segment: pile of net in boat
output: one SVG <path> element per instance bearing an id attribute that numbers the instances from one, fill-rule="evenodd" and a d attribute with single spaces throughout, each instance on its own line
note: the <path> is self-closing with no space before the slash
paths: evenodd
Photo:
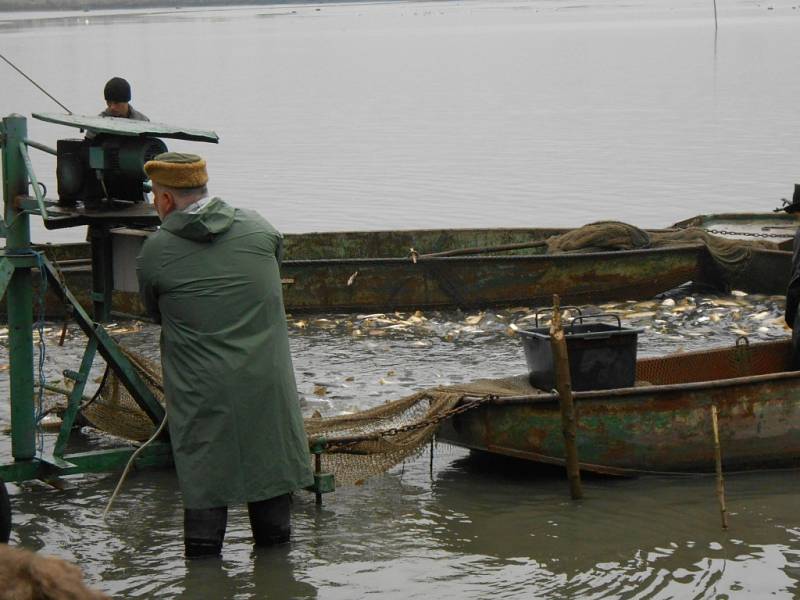
<path id="1" fill-rule="evenodd" d="M 703 243 L 717 264 L 728 273 L 734 273 L 743 267 L 751 258 L 753 249 L 779 249 L 776 243 L 764 240 L 754 240 L 728 239 L 717 236 L 699 227 L 692 227 L 681 229 L 646 231 L 625 223 L 613 221 L 602 221 L 584 226 L 546 239 L 547 252 L 551 254 L 596 252 L 654 248 Z"/>
<path id="2" fill-rule="evenodd" d="M 492 396 L 530 394 L 532 390 L 524 376 L 519 379 L 477 382 L 465 385 L 433 388 L 357 413 L 328 417 L 314 416 L 304 421 L 311 446 L 317 440 L 323 440 L 322 471 L 334 474 L 338 484 L 352 484 L 381 473 L 425 450 L 432 439 L 440 422 L 460 412 L 466 412 Z M 151 438 L 156 428 L 111 370 L 107 368 L 101 384 L 91 401 L 81 409 L 84 418 L 97 429 L 129 440 L 141 442 Z M 159 364 L 127 349 L 120 347 L 159 402 L 164 403 L 161 368 Z"/>

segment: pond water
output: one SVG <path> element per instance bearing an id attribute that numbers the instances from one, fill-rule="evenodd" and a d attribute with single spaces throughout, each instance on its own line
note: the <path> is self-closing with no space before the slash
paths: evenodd
<path id="1" fill-rule="evenodd" d="M 101 86 L 113 74 L 133 82 L 135 106 L 155 120 L 217 130 L 221 144 L 170 143 L 171 149 L 201 152 L 209 159 L 212 191 L 238 205 L 256 209 L 283 231 L 495 226 L 568 226 L 615 218 L 646 227 L 663 226 L 698 213 L 771 209 L 789 194 L 798 174 L 800 79 L 794 57 L 800 56 L 800 7 L 791 1 L 719 3 L 719 29 L 715 32 L 712 2 L 599 0 L 588 5 L 555 0 L 509 0 L 335 4 L 0 15 L 2 51 L 75 112 L 93 114 L 102 108 Z M 185 564 L 182 555 L 180 496 L 172 471 L 134 472 L 106 523 L 99 518 L 116 481 L 112 476 L 79 477 L 63 492 L 36 483 L 11 487 L 15 524 L 13 542 L 80 563 L 91 583 L 117 597 L 136 598 L 483 598 L 791 598 L 800 596 L 800 531 L 796 510 L 800 481 L 795 471 L 727 475 L 731 529 L 720 530 L 712 478 L 587 479 L 585 501 L 571 502 L 561 472 L 533 470 L 529 465 L 471 457 L 463 450 L 437 445 L 431 467 L 427 453 L 359 486 L 341 488 L 318 509 L 305 492 L 295 496 L 292 545 L 253 554 L 245 512 L 232 510 L 223 560 Z M 386 330 L 357 316 L 319 315 L 290 318 L 291 343 L 304 411 L 329 414 L 366 408 L 433 385 L 515 374 L 525 369 L 519 341 L 509 334 L 510 323 L 524 324 L 529 311 L 498 310 L 482 314 L 426 313 L 424 325 Z M 639 346 L 643 356 L 731 343 L 744 333 L 757 340 L 784 336 L 781 297 L 711 297 L 690 293 L 672 307 L 656 302 L 611 305 L 628 324 L 645 327 Z M 0 92 L 2 113 L 58 112 L 58 107 L 9 69 Z M 63 348 L 56 345 L 60 323 L 45 323 L 47 380 L 58 383 L 63 368 L 77 368 L 84 342 L 73 325 Z M 157 327 L 125 321 L 111 329 L 124 343 L 157 357 Z M 77 132 L 30 119 L 30 138 L 50 144 Z M 54 193 L 54 159 L 34 152 L 36 172 Z M 7 331 L 0 334 L 0 394 L 8 398 Z M 83 240 L 79 229 L 49 232 L 37 227 L 37 241 Z M 109 443 L 87 430 L 76 441 L 85 448 Z M 10 458 L 10 436 L 0 434 L 0 459 Z M 0 402 L 0 428 L 9 424 L 9 406 Z M 399 324 L 409 314 L 386 316 Z"/>
<path id="2" fill-rule="evenodd" d="M 724 2 L 715 32 L 712 0 L 597 1 L 576 4 L 562 0 L 506 0 L 498 2 L 398 2 L 154 10 L 150 12 L 10 13 L 0 16 L 2 52 L 74 112 L 94 115 L 103 107 L 102 88 L 109 76 L 124 75 L 133 85 L 133 104 L 153 120 L 216 130 L 220 145 L 171 141 L 171 149 L 200 152 L 208 158 L 211 190 L 235 204 L 257 209 L 282 231 L 491 226 L 571 226 L 599 219 L 621 219 L 642 227 L 666 226 L 699 213 L 772 209 L 789 196 L 798 173 L 800 80 L 793 57 L 800 55 L 800 11 L 795 0 Z M 56 104 L 5 65 L 0 111 L 7 113 L 62 112 Z M 75 137 L 78 131 L 29 119 L 30 138 L 53 145 L 60 137 Z M 55 157 L 33 151 L 38 176 L 55 196 Z M 81 230 L 40 231 L 36 240 L 84 239 Z"/>
<path id="3" fill-rule="evenodd" d="M 360 485 L 341 487 L 318 508 L 308 492 L 295 495 L 292 544 L 283 549 L 253 553 L 244 507 L 232 509 L 222 561 L 187 563 L 182 559 L 182 508 L 175 474 L 170 471 L 134 471 L 105 523 L 100 517 L 116 482 L 116 475 L 71 477 L 72 487 L 59 491 L 37 483 L 11 486 L 15 527 L 12 542 L 77 561 L 93 583 L 117 597 L 206 598 L 352 598 L 375 594 L 390 598 L 484 598 L 489 594 L 505 598 L 673 598 L 794 597 L 798 590 L 800 540 L 795 508 L 800 479 L 796 470 L 729 474 L 726 481 L 731 527 L 725 532 L 720 528 L 713 476 L 584 479 L 585 500 L 571 502 L 563 472 L 513 461 L 483 458 L 444 444 L 436 444 L 432 463 L 428 452 Z M 410 315 L 303 315 L 289 318 L 290 339 L 304 414 L 336 414 L 368 408 L 431 386 L 524 372 L 522 347 L 511 326 L 529 327 L 534 313 L 522 306 L 497 312 L 425 312 L 409 327 Z M 643 328 L 638 351 L 644 356 L 729 344 L 745 333 L 754 341 L 784 338 L 788 333 L 782 322 L 782 298 L 753 295 L 715 296 L 692 294 L 666 300 L 614 303 L 583 309 L 617 313 L 625 325 Z M 85 341 L 75 324 L 70 326 L 64 347 L 57 346 L 61 323 L 43 323 L 46 381 L 63 386 L 61 370 L 78 366 Z M 119 342 L 152 358 L 158 358 L 158 327 L 146 323 L 125 321 L 109 327 Z M 89 428 L 74 438 L 74 449 L 109 446 L 115 442 Z M 0 459 L 10 459 L 10 436 L 0 436 Z M 6 428 L 11 418 L 7 404 L 0 407 L 0 426 Z M 103 362 L 96 360 L 91 388 L 102 375 Z M 8 350 L 0 346 L 0 366 L 7 368 Z M 42 442 L 49 448 L 56 434 L 47 433 Z M 7 379 L 0 388 L 7 398 Z"/>

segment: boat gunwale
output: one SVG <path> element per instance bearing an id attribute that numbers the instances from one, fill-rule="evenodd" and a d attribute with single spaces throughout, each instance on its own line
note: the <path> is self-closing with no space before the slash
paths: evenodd
<path id="1" fill-rule="evenodd" d="M 308 264 L 318 265 L 350 263 L 393 264 L 398 262 L 416 264 L 432 262 L 464 262 L 485 261 L 489 262 L 510 261 L 517 262 L 534 260 L 563 261 L 589 257 L 598 258 L 638 256 L 644 254 L 659 254 L 671 252 L 687 253 L 701 251 L 706 249 L 705 244 L 699 243 L 655 248 L 644 248 L 628 250 L 593 252 L 577 252 L 554 254 L 499 255 L 480 255 L 432 257 L 418 257 L 415 263 L 409 256 L 403 257 L 344 258 L 304 259 L 285 258 L 280 265 L 295 265 L 300 266 Z M 784 251 L 769 251 L 784 254 L 792 254 Z"/>
<path id="2" fill-rule="evenodd" d="M 678 392 L 691 392 L 720 389 L 745 385 L 751 385 L 765 382 L 795 379 L 800 379 L 800 371 L 777 371 L 772 373 L 703 381 L 668 384 L 643 385 L 630 387 L 601 390 L 577 391 L 572 393 L 574 400 L 579 401 L 628 399 L 632 396 L 647 394 L 668 394 Z M 486 400 L 487 404 L 497 406 L 506 406 L 532 404 L 559 403 L 559 393 L 544 392 L 540 394 L 533 394 L 513 396 L 493 396 Z M 465 394 L 459 402 L 486 397 L 480 395 L 472 394 Z M 696 352 L 675 354 L 675 356 L 700 355 L 709 353 L 701 351 Z M 761 345 L 774 345 L 786 342 L 780 341 L 752 345 L 757 347 Z M 651 360 L 658 357 L 647 357 L 640 360 Z"/>
<path id="3" fill-rule="evenodd" d="M 703 214 L 693 216 L 676 222 L 666 229 L 684 229 L 688 227 L 699 227 L 701 223 L 716 221 L 729 221 L 733 222 L 750 221 L 757 222 L 782 221 L 800 223 L 800 218 L 796 214 L 771 211 L 773 212 L 730 212 Z"/>

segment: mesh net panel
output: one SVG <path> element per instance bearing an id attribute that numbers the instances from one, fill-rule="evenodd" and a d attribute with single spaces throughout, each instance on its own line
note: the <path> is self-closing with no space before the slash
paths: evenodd
<path id="1" fill-rule="evenodd" d="M 352 415 L 305 419 L 305 427 L 309 438 L 324 438 L 326 443 L 322 461 L 322 471 L 332 472 L 340 484 L 357 483 L 366 478 L 383 472 L 423 450 L 434 434 L 438 425 L 434 418 L 457 405 L 464 394 L 457 391 L 441 390 L 420 393 Z M 111 370 L 107 369 L 99 390 L 93 401 L 83 408 L 83 415 L 94 427 L 117 436 L 136 441 L 145 441 L 154 433 L 155 427 Z M 120 346 L 121 351 L 130 359 L 144 381 L 159 401 L 164 405 L 164 397 L 160 365 Z M 408 430 L 394 431 L 405 426 Z"/>
<path id="2" fill-rule="evenodd" d="M 136 441 L 146 441 L 155 431 L 155 427 L 111 369 L 107 367 L 99 389 L 90 403 L 83 407 L 82 412 L 85 418 L 96 428 L 121 437 Z M 161 365 L 119 345 L 120 350 L 126 355 L 157 400 L 163 405 L 165 404 L 162 382 Z"/>
<path id="3" fill-rule="evenodd" d="M 435 433 L 440 421 L 467 403 L 490 397 L 527 396 L 544 393 L 530 385 L 526 374 L 502 379 L 480 380 L 466 384 L 434 388 L 354 414 L 329 417 L 313 417 L 305 420 L 305 427 L 310 440 L 325 438 L 325 450 L 321 457 L 323 471 L 334 473 L 338 484 L 351 484 L 383 472 L 422 451 Z M 704 351 L 682 353 L 661 357 L 640 359 L 637 363 L 636 386 L 676 384 L 758 375 L 789 370 L 790 340 L 785 340 Z M 122 437 L 138 441 L 147 440 L 156 428 L 111 371 L 108 370 L 94 401 L 83 409 L 84 416 L 97 428 Z M 164 402 L 160 365 L 121 347 L 160 402 Z"/>

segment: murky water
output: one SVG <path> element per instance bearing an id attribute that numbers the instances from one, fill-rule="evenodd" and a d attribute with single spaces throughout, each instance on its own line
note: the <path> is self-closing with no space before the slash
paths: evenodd
<path id="1" fill-rule="evenodd" d="M 490 226 L 566 226 L 603 218 L 627 220 L 644 227 L 664 226 L 702 212 L 769 210 L 790 194 L 797 175 L 800 81 L 793 57 L 800 56 L 800 11 L 795 0 L 721 2 L 719 29 L 715 35 L 712 0 L 599 0 L 577 4 L 559 0 L 507 0 L 498 2 L 469 1 L 291 5 L 206 10 L 172 9 L 132 15 L 130 11 L 0 16 L 2 51 L 74 112 L 94 114 L 102 108 L 102 87 L 109 76 L 122 74 L 133 82 L 134 105 L 155 120 L 217 130 L 221 144 L 170 143 L 170 147 L 208 155 L 212 190 L 238 205 L 256 208 L 283 231 Z M 4 64 L 0 112 L 60 112 L 60 108 Z M 30 120 L 30 138 L 49 143 L 78 131 Z M 38 175 L 54 194 L 54 157 L 34 152 Z M 80 231 L 39 232 L 37 239 L 83 239 Z"/>
<path id="2" fill-rule="evenodd" d="M 209 158 L 212 190 L 239 205 L 257 209 L 283 231 L 523 225 L 568 226 L 605 218 L 654 228 L 700 213 L 770 209 L 789 193 L 797 175 L 800 82 L 794 57 L 800 56 L 800 7 L 792 0 L 719 2 L 720 28 L 715 35 L 711 1 L 679 0 L 637 3 L 603 0 L 580 6 L 559 0 L 508 0 L 265 6 L 221 9 L 0 15 L 1 50 L 75 112 L 93 114 L 102 108 L 101 88 L 108 77 L 122 74 L 134 83 L 134 105 L 155 120 L 217 130 L 220 146 L 172 143 L 171 149 L 200 151 Z M 245 512 L 232 510 L 223 560 L 188 564 L 182 560 L 181 503 L 173 472 L 133 473 L 107 524 L 99 518 L 116 480 L 109 476 L 81 476 L 64 492 L 33 483 L 13 487 L 15 542 L 78 562 L 95 585 L 119 598 L 360 598 L 369 594 L 392 598 L 800 598 L 800 540 L 796 507 L 800 481 L 795 471 L 730 475 L 726 481 L 732 529 L 720 530 L 712 479 L 588 479 L 584 502 L 571 503 L 563 475 L 508 461 L 486 461 L 440 444 L 435 451 L 432 471 L 427 454 L 361 486 L 339 489 L 319 510 L 304 492 L 295 499 L 293 544 L 285 548 L 253 554 Z M 365 408 L 432 385 L 514 374 L 524 369 L 522 350 L 511 330 L 530 324 L 530 312 L 523 308 L 478 314 L 322 315 L 290 319 L 291 342 L 304 411 L 331 414 Z M 595 307 L 620 313 L 625 323 L 646 328 L 639 340 L 642 356 L 733 343 L 740 334 L 759 340 L 788 335 L 781 323 L 782 298 L 677 296 L 675 306 L 649 303 Z M 4 65 L 0 113 L 57 112 L 58 107 Z M 63 349 L 54 342 L 61 324 L 47 323 L 45 374 L 51 383 L 79 364 L 84 342 L 74 326 Z M 146 324 L 120 323 L 113 332 L 132 347 L 156 357 L 157 328 Z M 76 131 L 29 120 L 30 138 L 50 144 Z M 36 172 L 54 193 L 54 159 L 34 151 Z M 8 398 L 6 334 L 0 334 L 0 397 Z M 81 230 L 49 232 L 36 229 L 36 240 L 82 240 Z M 76 441 L 91 448 L 110 442 L 87 431 Z M 0 461 L 10 457 L 8 434 L 0 434 Z M 9 426 L 9 406 L 0 401 L 0 429 Z"/>
<path id="3" fill-rule="evenodd" d="M 168 470 L 133 473 L 106 524 L 99 518 L 117 480 L 112 476 L 71 477 L 74 487 L 61 492 L 36 483 L 12 486 L 15 524 L 14 542 L 77 561 L 96 585 L 119 597 L 200 598 L 355 598 L 373 594 L 391 598 L 577 598 L 717 598 L 796 597 L 800 575 L 800 533 L 795 509 L 800 480 L 796 471 L 728 475 L 726 479 L 731 527 L 726 533 L 720 529 L 712 477 L 618 479 L 590 478 L 585 481 L 585 501 L 570 502 L 561 470 L 543 470 L 515 461 L 485 459 L 442 444 L 435 448 L 432 470 L 428 453 L 360 486 L 342 487 L 318 509 L 309 493 L 296 494 L 292 545 L 285 548 L 253 553 L 246 514 L 239 506 L 231 512 L 223 560 L 187 564 L 182 558 L 182 509 L 175 475 Z M 290 318 L 290 338 L 304 411 L 332 414 L 366 408 L 429 386 L 523 372 L 524 356 L 512 329 L 532 326 L 534 313 L 524 307 L 480 313 L 439 312 L 374 315 L 315 315 Z M 780 297 L 690 294 L 664 300 L 585 307 L 584 311 L 617 313 L 625 325 L 641 327 L 640 355 L 650 355 L 734 343 L 740 334 L 763 340 L 786 336 Z M 85 342 L 76 326 L 71 326 L 65 347 L 58 347 L 59 323 L 46 323 L 46 379 L 58 384 L 62 368 L 77 366 Z M 157 358 L 157 326 L 122 321 L 110 329 L 122 343 Z M 76 442 L 91 448 L 110 443 L 86 429 Z M 10 457 L 10 439 L 0 436 L 0 460 Z M 0 427 L 8 426 L 8 405 L 0 406 Z M 7 348 L 1 347 L 0 368 L 8 364 Z M 103 363 L 98 360 L 92 377 L 100 376 Z M 7 398 L 7 380 L 0 385 L 0 393 Z"/>

